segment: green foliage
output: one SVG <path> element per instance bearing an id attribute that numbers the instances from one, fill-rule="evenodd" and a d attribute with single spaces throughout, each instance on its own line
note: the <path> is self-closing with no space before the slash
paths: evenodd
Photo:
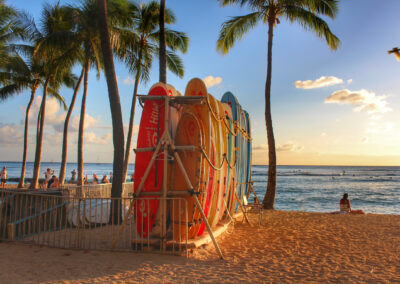
<path id="1" fill-rule="evenodd" d="M 325 39 L 326 43 L 332 50 L 336 50 L 340 46 L 340 41 L 331 31 L 328 25 L 320 16 L 324 16 L 335 19 L 338 9 L 338 0 L 218 0 L 223 6 L 236 4 L 247 7 L 254 12 L 247 15 L 234 17 L 223 23 L 217 43 L 217 49 L 225 54 L 233 47 L 237 40 L 240 40 L 248 31 L 256 26 L 260 22 L 267 24 L 271 23 L 274 25 L 280 21 L 280 18 L 284 18 L 293 23 L 298 23 L 306 30 L 314 32 L 320 38 Z"/>

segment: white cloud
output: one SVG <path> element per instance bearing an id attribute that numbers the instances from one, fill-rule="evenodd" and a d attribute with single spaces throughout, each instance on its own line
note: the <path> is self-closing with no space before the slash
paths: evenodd
<path id="1" fill-rule="evenodd" d="M 368 143 L 369 140 L 368 137 L 364 137 L 364 139 L 363 137 L 361 141 L 364 145 L 364 143 Z"/>
<path id="2" fill-rule="evenodd" d="M 279 145 L 276 149 L 277 152 L 298 152 L 304 149 L 304 147 L 294 143 L 290 142 L 282 145 Z"/>
<path id="3" fill-rule="evenodd" d="M 252 148 L 253 151 L 263 151 L 268 150 L 268 145 L 266 144 L 260 144 L 256 145 L 253 145 Z"/>
<path id="4" fill-rule="evenodd" d="M 203 80 L 207 88 L 209 88 L 216 85 L 220 84 L 222 82 L 222 78 L 220 77 L 206 76 L 208 77 L 203 78 Z"/>
<path id="5" fill-rule="evenodd" d="M 371 114 L 380 113 L 384 113 L 391 110 L 387 105 L 386 96 L 378 96 L 374 93 L 368 91 L 364 89 L 357 91 L 351 91 L 347 89 L 336 91 L 329 96 L 325 99 L 325 103 L 350 104 L 355 106 L 353 110 L 357 112 L 365 111 Z"/>
<path id="6" fill-rule="evenodd" d="M 84 126 L 84 130 L 86 130 L 94 127 L 100 119 L 96 119 L 86 113 L 85 116 Z M 80 117 L 78 114 L 77 116 L 73 116 L 70 122 L 70 129 L 73 131 L 78 131 L 79 129 L 79 123 Z"/>
<path id="7" fill-rule="evenodd" d="M 298 80 L 293 84 L 297 87 L 295 88 L 306 89 L 312 89 L 326 87 L 344 83 L 343 82 L 343 80 L 339 78 L 332 76 L 327 77 L 323 76 L 314 81 L 310 80 L 302 81 Z"/>
<path id="8" fill-rule="evenodd" d="M 326 137 L 327 135 L 327 133 L 323 132 L 322 134 L 321 132 L 321 137 Z"/>
<path id="9" fill-rule="evenodd" d="M 85 145 L 96 144 L 100 144 L 105 145 L 109 144 L 109 143 L 112 138 L 112 134 L 110 133 L 108 133 L 101 137 L 97 137 L 95 133 L 93 132 L 85 132 L 84 135 L 84 141 Z"/>
<path id="10" fill-rule="evenodd" d="M 350 79 L 346 81 L 348 82 L 346 83 L 351 84 L 353 81 L 353 79 Z"/>
<path id="11" fill-rule="evenodd" d="M 371 120 L 368 125 L 368 126 L 366 130 L 367 133 L 376 134 L 386 134 L 392 131 L 394 127 L 394 126 L 392 122 L 388 122 L 382 123 L 384 122 L 379 122 Z"/>
<path id="12" fill-rule="evenodd" d="M 20 133 L 22 132 L 16 130 L 16 126 L 12 124 L 4 124 L 6 125 L 1 124 L 0 127 L 0 143 L 6 145 L 12 144 L 11 145 L 19 144 L 23 143 L 23 133 Z"/>
<path id="13" fill-rule="evenodd" d="M 135 81 L 132 77 L 128 76 L 123 80 L 123 81 L 124 84 L 129 85 L 133 85 Z"/>

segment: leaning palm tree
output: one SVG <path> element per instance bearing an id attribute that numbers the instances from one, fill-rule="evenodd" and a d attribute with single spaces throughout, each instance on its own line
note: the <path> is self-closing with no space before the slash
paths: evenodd
<path id="1" fill-rule="evenodd" d="M 159 21 L 160 5 L 155 1 L 140 5 L 135 10 L 134 19 L 131 34 L 127 34 L 131 39 L 130 41 L 124 37 L 120 40 L 125 43 L 120 45 L 117 54 L 127 65 L 129 69 L 134 75 L 135 78 L 131 109 L 130 119 L 126 144 L 123 173 L 123 180 L 125 183 L 128 170 L 133 130 L 133 126 L 138 86 L 141 80 L 148 81 L 151 68 L 154 56 L 159 56 Z M 184 53 L 187 51 L 189 39 L 185 33 L 167 29 L 165 30 L 166 44 L 169 49 L 166 54 L 167 66 L 169 70 L 180 77 L 183 77 L 184 71 L 182 60 L 174 52 L 178 50 Z M 170 9 L 165 9 L 165 23 L 170 24 L 175 23 L 175 17 L 173 13 Z"/>
<path id="2" fill-rule="evenodd" d="M 32 182 L 30 188 L 37 188 L 38 186 L 40 167 L 45 115 L 46 102 L 48 91 L 52 89 L 57 90 L 64 84 L 68 87 L 72 87 L 76 86 L 76 77 L 71 73 L 71 69 L 75 62 L 75 56 L 71 56 L 75 54 L 75 49 L 68 49 L 64 50 L 56 47 L 52 47 L 43 43 L 50 35 L 59 31 L 60 25 L 67 24 L 67 19 L 62 20 L 65 15 L 63 11 L 64 8 L 57 4 L 53 6 L 45 5 L 42 11 L 42 31 L 40 31 L 33 23 L 31 28 L 35 30 L 35 51 L 33 55 L 35 59 L 43 64 L 42 71 L 42 75 L 44 79 L 42 100 L 38 115 L 37 134 L 34 169 Z"/>
<path id="3" fill-rule="evenodd" d="M 8 62 L 0 73 L 0 76 L 7 79 L 0 91 L 0 99 L 5 99 L 15 95 L 22 94 L 25 89 L 29 89 L 31 94 L 26 110 L 25 119 L 24 136 L 23 155 L 21 173 L 18 188 L 24 188 L 26 166 L 28 141 L 29 117 L 31 107 L 35 97 L 36 92 L 39 86 L 45 82 L 42 79 L 37 65 L 24 61 L 22 57 L 17 54 L 15 54 Z"/>
<path id="4" fill-rule="evenodd" d="M 313 31 L 319 37 L 325 39 L 327 44 L 332 50 L 336 50 L 339 46 L 340 42 L 338 38 L 332 33 L 328 25 L 320 16 L 325 16 L 334 19 L 338 10 L 338 0 L 219 0 L 223 5 L 236 4 L 250 8 L 252 13 L 242 16 L 234 17 L 223 23 L 217 44 L 217 49 L 226 54 L 232 48 L 236 41 L 242 38 L 244 34 L 254 27 L 260 22 L 268 26 L 268 37 L 267 72 L 265 88 L 265 117 L 267 134 L 269 161 L 267 190 L 263 202 L 264 209 L 273 209 L 275 200 L 276 186 L 276 152 L 272 121 L 270 100 L 271 94 L 272 56 L 272 52 L 273 34 L 275 25 L 279 23 L 281 18 L 285 18 L 289 21 L 298 23 L 307 30 Z"/>
<path id="5" fill-rule="evenodd" d="M 111 197 L 120 197 L 122 192 L 122 176 L 124 145 L 124 138 L 122 114 L 121 106 L 113 60 L 113 53 L 111 45 L 108 27 L 107 8 L 106 0 L 97 0 L 99 15 L 98 19 L 99 21 L 99 27 L 101 39 L 101 48 L 103 55 L 105 67 L 105 71 L 107 82 L 112 119 L 113 129 L 113 139 L 114 151 L 113 170 L 114 174 L 112 182 Z M 111 207 L 112 213 L 110 216 L 110 223 L 119 223 L 120 219 L 120 212 L 119 207 L 120 200 L 113 200 Z M 113 215 L 115 219 L 111 219 Z"/>

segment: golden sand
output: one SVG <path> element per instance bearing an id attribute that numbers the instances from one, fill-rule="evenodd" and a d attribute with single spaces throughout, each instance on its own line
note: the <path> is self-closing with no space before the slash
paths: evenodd
<path id="1" fill-rule="evenodd" d="M 0 243 L 0 283 L 36 283 L 40 282 L 89 283 L 111 283 L 126 282 L 130 283 L 191 282 L 232 283 L 269 282 L 282 283 L 305 282 L 376 283 L 385 282 L 389 283 L 400 282 L 400 216 L 371 214 L 361 215 L 334 215 L 323 213 L 310 213 L 272 211 L 264 213 L 263 226 L 250 226 L 246 224 L 237 223 L 232 234 L 225 234 L 218 240 L 226 260 L 220 261 L 212 245 L 194 250 L 188 260 L 184 257 L 149 254 L 54 249 L 14 243 Z"/>

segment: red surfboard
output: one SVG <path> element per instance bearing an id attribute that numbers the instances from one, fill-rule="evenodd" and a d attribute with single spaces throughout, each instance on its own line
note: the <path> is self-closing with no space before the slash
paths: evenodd
<path id="1" fill-rule="evenodd" d="M 156 147 L 165 129 L 164 125 L 165 119 L 165 109 L 163 100 L 156 100 L 152 101 L 148 100 L 144 104 L 138 133 L 137 148 Z M 153 199 L 143 199 L 150 196 L 143 194 L 137 200 L 134 204 L 134 209 L 137 232 L 143 237 L 147 237 L 151 231 L 156 220 L 156 217 L 159 206 L 159 200 Z M 158 156 L 153 164 L 149 173 L 144 183 L 141 193 L 152 192 L 161 192 L 163 183 L 164 158 L 163 151 L 160 151 Z M 134 192 L 137 192 L 139 185 L 146 170 L 150 162 L 153 152 L 137 152 L 135 157 L 134 188 Z M 172 96 L 172 92 L 168 92 L 167 86 L 162 83 L 158 83 L 152 86 L 148 94 L 150 96 Z"/>

